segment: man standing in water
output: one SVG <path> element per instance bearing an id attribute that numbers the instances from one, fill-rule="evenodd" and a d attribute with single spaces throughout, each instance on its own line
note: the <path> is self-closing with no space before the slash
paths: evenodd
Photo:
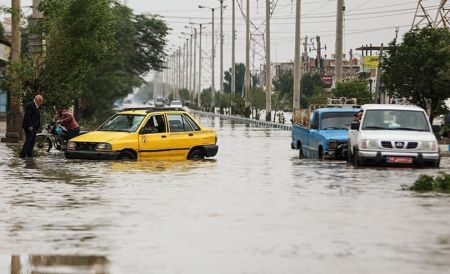
<path id="1" fill-rule="evenodd" d="M 32 157 L 33 149 L 36 141 L 36 137 L 37 131 L 40 126 L 40 118 L 39 107 L 43 104 L 44 98 L 40 95 L 36 95 L 33 101 L 26 106 L 22 127 L 25 132 L 26 138 L 21 151 L 20 156 L 21 158 L 28 157 Z"/>

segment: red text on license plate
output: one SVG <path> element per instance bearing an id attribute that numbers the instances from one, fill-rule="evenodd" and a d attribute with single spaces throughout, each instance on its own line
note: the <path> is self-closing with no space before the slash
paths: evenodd
<path id="1" fill-rule="evenodd" d="M 413 158 L 409 157 L 387 157 L 386 161 L 388 162 L 386 163 L 396 163 L 405 164 L 409 164 L 413 163 Z"/>

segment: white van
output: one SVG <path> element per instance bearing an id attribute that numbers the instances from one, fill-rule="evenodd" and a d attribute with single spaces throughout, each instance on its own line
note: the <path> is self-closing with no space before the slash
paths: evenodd
<path id="1" fill-rule="evenodd" d="M 423 109 L 416 106 L 387 104 L 369 104 L 361 106 L 362 115 L 361 120 L 351 124 L 351 128 L 349 132 L 348 151 L 348 161 L 357 166 L 372 163 L 379 164 L 402 165 L 430 165 L 435 167 L 439 167 L 440 161 L 440 155 L 438 143 L 433 131 L 428 117 Z"/>

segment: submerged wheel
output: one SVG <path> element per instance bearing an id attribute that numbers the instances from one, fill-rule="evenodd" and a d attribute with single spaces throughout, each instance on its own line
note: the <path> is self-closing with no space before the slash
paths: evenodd
<path id="1" fill-rule="evenodd" d="M 318 152 L 318 159 L 320 160 L 324 160 L 324 155 L 323 148 L 321 147 L 319 147 Z"/>
<path id="2" fill-rule="evenodd" d="M 125 152 L 121 152 L 117 159 L 120 160 L 135 160 L 136 158 L 136 157 L 133 153 L 128 151 L 123 151 Z"/>
<path id="3" fill-rule="evenodd" d="M 305 158 L 305 157 L 302 146 L 301 144 L 298 145 L 299 151 L 299 158 L 301 159 Z"/>
<path id="4" fill-rule="evenodd" d="M 350 150 L 349 148 L 347 152 L 346 159 L 347 163 L 352 163 L 353 159 L 352 160 L 352 155 Z"/>
<path id="5" fill-rule="evenodd" d="M 39 151 L 44 152 L 49 152 L 52 146 L 52 142 L 51 141 L 48 137 L 43 137 L 45 138 L 36 138 L 38 139 L 36 143 L 36 147 Z"/>
<path id="6" fill-rule="evenodd" d="M 196 149 L 192 150 L 189 154 L 188 159 L 192 160 L 196 160 L 203 159 L 204 157 L 204 153 L 199 149 Z"/>
<path id="7" fill-rule="evenodd" d="M 355 154 L 354 152 L 353 159 L 353 165 L 356 167 L 358 167 L 362 165 L 362 162 L 360 158 L 357 150 L 354 150 Z"/>

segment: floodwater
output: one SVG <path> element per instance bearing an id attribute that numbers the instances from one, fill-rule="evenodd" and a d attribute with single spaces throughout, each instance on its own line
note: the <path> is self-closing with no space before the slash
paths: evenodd
<path id="1" fill-rule="evenodd" d="M 58 152 L 26 161 L 16 157 L 12 146 L 0 144 L 0 273 L 225 273 L 405 273 L 450 273 L 450 196 L 436 193 L 422 194 L 402 190 L 402 185 L 410 185 L 422 174 L 436 175 L 441 171 L 450 172 L 450 158 L 443 158 L 440 169 L 382 168 L 354 168 L 344 162 L 298 159 L 296 150 L 290 150 L 290 132 L 258 128 L 202 116 L 201 124 L 217 128 L 219 152 L 213 159 L 195 162 L 108 162 L 67 160 Z"/>

